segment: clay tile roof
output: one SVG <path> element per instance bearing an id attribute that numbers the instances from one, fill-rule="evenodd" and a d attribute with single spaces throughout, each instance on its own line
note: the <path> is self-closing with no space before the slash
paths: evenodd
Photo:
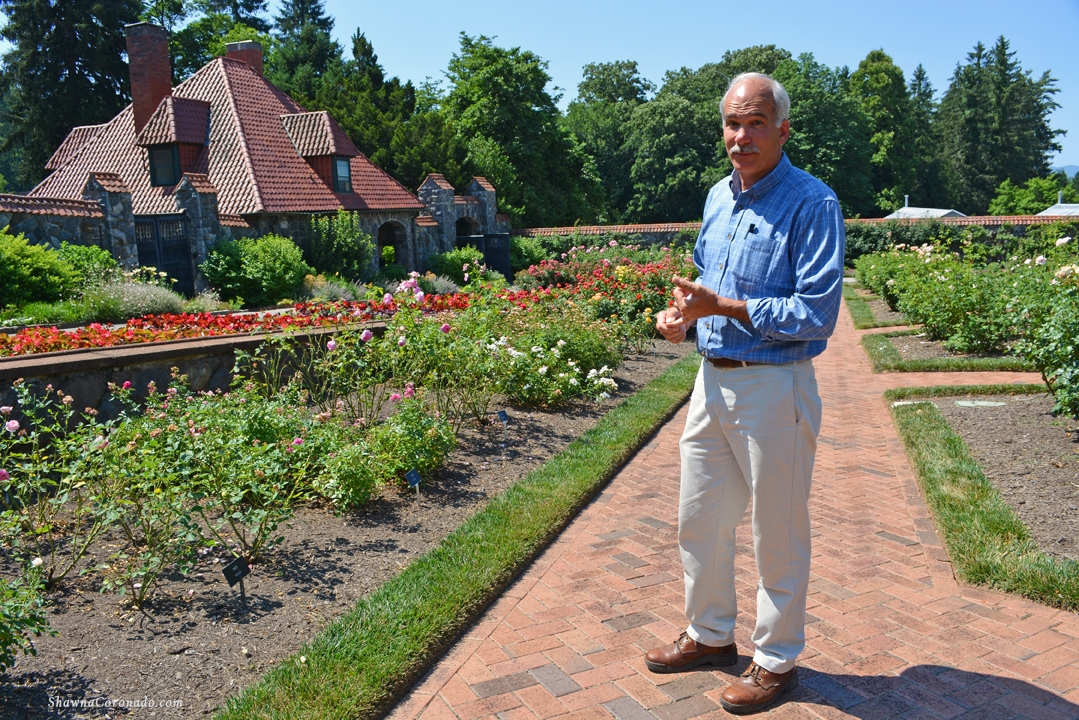
<path id="1" fill-rule="evenodd" d="M 419 214 L 416 219 L 416 225 L 420 227 L 438 227 L 438 223 L 432 216 L 425 214 Z"/>
<path id="2" fill-rule="evenodd" d="M 903 224 L 914 224 L 922 222 L 934 222 L 947 225 L 966 226 L 1001 227 L 1006 225 L 1019 226 L 1050 224 L 1061 221 L 1071 220 L 1071 218 L 1049 216 L 1025 215 L 1023 216 L 972 216 L 932 218 L 928 219 L 916 218 L 887 219 L 883 218 L 849 219 L 848 222 L 870 224 L 882 224 L 892 222 L 897 222 Z"/>
<path id="3" fill-rule="evenodd" d="M 495 192 L 495 187 L 484 177 L 478 176 L 473 178 L 473 181 L 478 185 L 484 190 L 491 192 Z"/>
<path id="4" fill-rule="evenodd" d="M 74 127 L 46 164 L 45 169 L 50 171 L 58 169 L 74 156 L 79 150 L 95 137 L 104 125 L 87 125 Z"/>
<path id="5" fill-rule="evenodd" d="M 453 186 L 449 183 L 443 175 L 438 173 L 429 173 L 423 184 L 431 182 L 441 189 L 446 190 L 454 190 Z"/>
<path id="6" fill-rule="evenodd" d="M 122 176 L 116 173 L 106 172 L 92 172 L 88 174 L 88 179 L 91 178 L 97 181 L 106 192 L 123 193 L 127 193 L 131 191 Z"/>
<path id="7" fill-rule="evenodd" d="M 281 115 L 280 119 L 297 152 L 303 158 L 330 155 L 354 157 L 360 153 L 327 111 Z"/>
<path id="8" fill-rule="evenodd" d="M 350 160 L 354 193 L 334 193 L 295 148 L 280 116 L 305 114 L 302 107 L 244 62 L 225 57 L 213 60 L 173 90 L 173 99 L 188 98 L 209 103 L 209 142 L 187 171 L 206 174 L 218 193 L 218 213 L 225 215 L 248 215 L 258 213 L 303 213 L 348 210 L 423 210 L 423 206 L 415 196 L 359 153 Z M 151 187 L 145 147 L 138 147 L 130 105 L 109 122 L 74 157 L 28 193 L 33 196 L 80 198 L 89 171 L 118 173 L 130 189 L 135 215 L 177 213 L 174 187 Z M 336 123 L 331 123 L 331 135 L 336 139 Z"/>
<path id="9" fill-rule="evenodd" d="M 209 179 L 208 175 L 201 173 L 184 173 L 182 178 L 186 178 L 195 190 L 200 193 L 217 193 L 217 189 Z"/>
<path id="10" fill-rule="evenodd" d="M 246 228 L 250 227 L 249 223 L 240 215 L 227 214 L 219 213 L 219 221 L 221 225 L 235 227 Z"/>
<path id="11" fill-rule="evenodd" d="M 701 226 L 701 222 L 690 222 L 688 223 L 667 223 L 624 225 L 598 226 L 577 226 L 542 228 L 531 228 L 514 230 L 513 234 L 532 237 L 572 235 L 576 233 L 580 235 L 599 235 L 614 233 L 631 235 L 651 233 L 672 233 L 685 230 L 690 231 L 698 231 Z"/>
<path id="12" fill-rule="evenodd" d="M 174 143 L 205 144 L 208 138 L 210 103 L 203 100 L 184 97 L 166 96 L 162 101 L 136 139 L 136 145 L 147 146 Z"/>
<path id="13" fill-rule="evenodd" d="M 74 217 L 99 218 L 104 217 L 103 212 L 97 202 L 59 198 L 34 197 L 6 194 L 0 194 L 0 212 L 65 216 Z"/>

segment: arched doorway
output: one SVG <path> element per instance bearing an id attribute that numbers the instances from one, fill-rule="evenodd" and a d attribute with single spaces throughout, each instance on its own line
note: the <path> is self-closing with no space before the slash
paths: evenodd
<path id="1" fill-rule="evenodd" d="M 390 264 L 397 264 L 403 267 L 407 265 L 406 230 L 402 224 L 394 221 L 389 221 L 379 226 L 378 235 L 379 269 L 383 268 Z"/>
<path id="2" fill-rule="evenodd" d="M 456 235 L 459 237 L 466 236 L 470 236 L 478 234 L 478 224 L 473 218 L 467 217 L 461 217 L 456 222 Z"/>

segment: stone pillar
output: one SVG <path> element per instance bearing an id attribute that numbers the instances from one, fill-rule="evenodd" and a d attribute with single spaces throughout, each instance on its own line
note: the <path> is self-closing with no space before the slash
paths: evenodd
<path id="1" fill-rule="evenodd" d="M 441 174 L 430 173 L 418 189 L 418 196 L 421 202 L 426 206 L 428 214 L 433 218 L 439 227 L 440 247 L 435 250 L 439 252 L 446 252 L 454 249 L 456 238 L 456 214 L 454 210 L 454 189 Z"/>
<path id="2" fill-rule="evenodd" d="M 497 221 L 496 223 L 497 204 L 495 187 L 483 177 L 475 177 L 469 187 L 465 195 L 476 197 L 480 200 L 482 211 L 479 218 L 482 225 L 481 232 L 487 234 L 496 232 Z"/>
<path id="3" fill-rule="evenodd" d="M 138 255 L 131 193 L 125 182 L 117 173 L 90 173 L 83 190 L 82 199 L 99 203 L 105 216 L 103 221 L 104 227 L 103 245 L 110 251 L 122 268 L 131 269 L 138 266 Z"/>
<path id="4" fill-rule="evenodd" d="M 218 212 L 218 198 L 216 189 L 206 174 L 192 173 L 185 173 L 176 187 L 174 195 L 178 206 L 185 214 L 188 224 L 188 233 L 193 261 L 195 266 L 195 292 L 200 293 L 210 288 L 209 284 L 199 267 L 206 259 L 208 251 L 215 243 L 221 234 L 221 227 Z"/>

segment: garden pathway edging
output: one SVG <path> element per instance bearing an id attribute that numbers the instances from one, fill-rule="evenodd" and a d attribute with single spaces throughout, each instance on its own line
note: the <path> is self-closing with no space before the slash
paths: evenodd
<path id="1" fill-rule="evenodd" d="M 872 374 L 846 310 L 827 351 L 816 363 L 825 412 L 811 503 L 815 542 L 802 686 L 766 716 L 790 718 L 902 718 L 1018 717 L 1060 719 L 1079 717 L 1079 617 L 1017 597 L 957 582 L 881 395 L 888 387 L 1041 382 L 1037 373 L 988 372 Z M 659 676 L 644 668 L 643 652 L 676 637 L 684 624 L 681 567 L 677 546 L 678 442 L 685 416 L 684 406 L 394 709 L 390 718 L 600 718 L 680 720 L 693 717 L 728 717 L 718 704 L 719 693 L 749 663 L 756 580 L 747 527 L 741 527 L 737 569 L 742 610 L 736 634 L 742 658 L 735 669 Z"/>

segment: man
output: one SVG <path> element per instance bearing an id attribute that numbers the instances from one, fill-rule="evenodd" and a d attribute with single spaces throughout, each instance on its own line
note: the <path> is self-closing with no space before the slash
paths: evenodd
<path id="1" fill-rule="evenodd" d="M 657 315 L 657 329 L 669 342 L 682 342 L 689 324 L 696 322 L 699 350 L 705 358 L 696 380 L 680 446 L 682 466 L 679 517 L 679 541 L 685 574 L 687 629 L 674 644 L 648 651 L 645 664 L 654 672 L 677 672 L 704 665 L 733 665 L 737 660 L 734 632 L 737 609 L 734 578 L 735 530 L 751 498 L 754 551 L 759 574 L 753 663 L 720 697 L 724 709 L 737 714 L 761 711 L 797 685 L 796 658 L 804 647 L 804 623 L 810 564 L 810 529 L 808 498 L 822 411 L 811 359 L 823 351 L 836 322 L 840 303 L 845 239 L 842 215 L 835 194 L 820 181 L 791 165 L 781 148 L 789 137 L 789 98 L 781 85 L 766 75 L 751 73 L 735 77 L 723 99 L 724 142 L 735 172 L 710 190 L 694 255 L 699 282 L 674 277 L 674 306 Z"/>

